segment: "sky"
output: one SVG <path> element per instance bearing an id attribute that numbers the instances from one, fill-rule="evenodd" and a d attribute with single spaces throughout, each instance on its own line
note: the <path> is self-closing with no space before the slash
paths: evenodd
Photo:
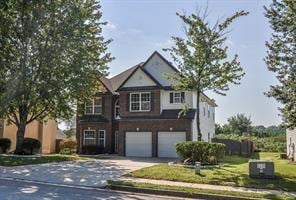
<path id="1" fill-rule="evenodd" d="M 213 24 L 218 18 L 222 19 L 232 15 L 237 11 L 243 10 L 251 12 L 248 16 L 237 19 L 231 26 L 231 31 L 226 42 L 229 47 L 229 55 L 231 59 L 234 54 L 238 54 L 240 63 L 246 74 L 242 80 L 240 85 L 231 86 L 226 96 L 221 96 L 209 91 L 205 93 L 215 100 L 218 105 L 216 109 L 216 122 L 220 124 L 226 123 L 228 118 L 238 113 L 244 113 L 252 119 L 254 125 L 277 125 L 281 123 L 278 108 L 280 106 L 274 99 L 268 98 L 263 94 L 277 81 L 274 74 L 268 71 L 263 59 L 266 55 L 266 51 L 265 42 L 270 39 L 272 31 L 269 27 L 267 17 L 265 19 L 263 5 L 268 6 L 272 0 L 210 0 L 206 1 L 202 0 L 102 0 L 101 3 L 103 15 L 102 20 L 108 22 L 108 25 L 103 28 L 103 34 L 106 39 L 112 38 L 113 42 L 109 46 L 109 51 L 116 59 L 109 64 L 110 76 L 115 75 L 140 62 L 145 61 L 156 49 L 169 60 L 172 61 L 170 56 L 161 49 L 172 46 L 171 36 L 184 36 L 183 25 L 180 19 L 176 16 L 176 12 L 184 13 L 188 15 L 197 12 L 197 10 L 208 8 L 208 21 Z"/>

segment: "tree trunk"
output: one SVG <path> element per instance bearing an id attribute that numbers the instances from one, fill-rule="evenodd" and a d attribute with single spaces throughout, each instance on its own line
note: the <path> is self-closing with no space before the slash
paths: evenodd
<path id="1" fill-rule="evenodd" d="M 24 139 L 26 127 L 26 124 L 20 124 L 18 127 L 16 135 L 17 133 L 17 135 L 15 154 L 21 154 L 22 152 L 22 146 Z"/>
<path id="2" fill-rule="evenodd" d="M 17 139 L 16 144 L 15 154 L 21 154 L 22 152 L 22 147 L 24 139 L 27 122 L 28 116 L 28 110 L 27 105 L 22 105 L 20 106 L 19 107 L 19 123 L 17 128 L 16 139 Z"/>
<path id="3" fill-rule="evenodd" d="M 197 94 L 197 106 L 196 110 L 197 114 L 196 125 L 197 123 L 197 129 L 198 141 L 201 141 L 202 140 L 202 136 L 200 128 L 200 92 L 198 89 Z"/>

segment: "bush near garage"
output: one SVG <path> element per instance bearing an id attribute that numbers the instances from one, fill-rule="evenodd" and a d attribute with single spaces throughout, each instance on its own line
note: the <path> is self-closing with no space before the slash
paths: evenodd
<path id="1" fill-rule="evenodd" d="M 7 153 L 8 151 L 11 147 L 11 140 L 7 138 L 1 138 L 0 141 L 0 153 Z"/>
<path id="2" fill-rule="evenodd" d="M 214 143 L 190 141 L 191 142 L 183 142 L 176 144 L 176 148 L 177 154 L 181 157 L 183 161 L 189 161 L 193 164 L 196 162 L 200 162 L 203 164 L 209 164 L 213 165 L 214 164 L 218 164 L 219 160 L 223 158 L 225 154 L 225 145 L 220 143 Z"/>
<path id="3" fill-rule="evenodd" d="M 32 138 L 24 138 L 24 140 L 22 146 L 22 154 L 27 155 L 32 155 L 38 153 L 41 147 L 41 144 L 39 140 Z"/>
<path id="4" fill-rule="evenodd" d="M 77 143 L 76 141 L 71 140 L 67 140 L 65 141 L 61 141 L 60 144 L 60 154 L 66 154 L 70 155 L 76 153 Z"/>

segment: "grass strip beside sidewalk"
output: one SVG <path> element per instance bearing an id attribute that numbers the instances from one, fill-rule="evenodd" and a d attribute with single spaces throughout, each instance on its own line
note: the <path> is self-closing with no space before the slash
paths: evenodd
<path id="1" fill-rule="evenodd" d="M 218 200 L 220 196 L 221 197 L 225 198 L 224 199 L 228 197 L 234 197 L 242 199 L 262 199 L 283 200 L 292 200 L 296 198 L 294 197 L 293 197 L 285 195 L 275 195 L 259 193 L 241 192 L 228 191 L 216 190 L 202 189 L 186 187 L 161 185 L 146 183 L 139 183 L 127 181 L 115 181 L 109 180 L 108 183 L 111 186 L 123 186 L 135 188 L 140 189 L 145 189 L 160 190 L 168 192 L 169 191 L 176 192 L 182 192 L 184 195 L 184 197 L 198 197 L 196 196 L 201 195 L 216 196 Z"/>

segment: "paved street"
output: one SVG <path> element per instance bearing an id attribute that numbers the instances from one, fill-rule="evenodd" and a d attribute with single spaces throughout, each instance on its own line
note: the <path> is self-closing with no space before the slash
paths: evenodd
<path id="1" fill-rule="evenodd" d="M 12 178 L 28 180 L 42 182 L 59 184 L 74 185 L 82 186 L 99 187 L 103 187 L 107 184 L 107 180 L 111 179 L 114 180 L 119 178 L 124 174 L 137 169 L 154 165 L 162 160 L 131 158 L 113 157 L 108 158 L 110 159 L 95 159 L 87 161 L 80 161 L 68 162 L 54 163 L 31 165 L 12 167 L 0 167 L 0 178 Z"/>
<path id="2" fill-rule="evenodd" d="M 177 199 L 185 199 L 183 198 L 176 198 L 161 196 L 140 194 L 126 193 L 100 190 L 82 189 L 63 187 L 52 186 L 41 184 L 29 183 L 16 181 L 4 180 L 0 180 L 0 199 L 3 200 L 60 200 L 58 199 L 65 200 L 78 200 L 82 199 L 97 200 L 107 200 L 111 199 L 122 200 L 151 200 L 156 199 L 160 200 Z"/>

